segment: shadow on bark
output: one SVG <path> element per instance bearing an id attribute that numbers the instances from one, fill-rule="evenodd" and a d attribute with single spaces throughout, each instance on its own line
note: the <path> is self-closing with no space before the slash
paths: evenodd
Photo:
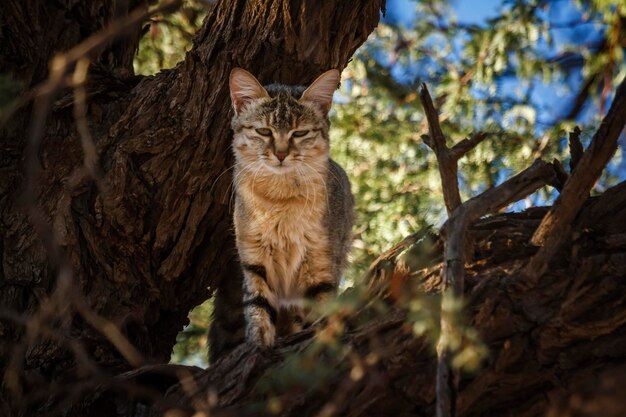
<path id="1" fill-rule="evenodd" d="M 520 213 L 494 215 L 483 219 L 471 226 L 469 235 L 475 248 L 468 264 L 465 293 L 469 320 L 489 349 L 489 357 L 481 370 L 473 374 L 462 374 L 459 384 L 457 411 L 459 416 L 619 416 L 626 412 L 623 381 L 626 376 L 626 305 L 623 300 L 626 283 L 626 182 L 587 202 L 576 222 L 576 232 L 563 246 L 535 287 L 528 289 L 523 271 L 528 261 L 538 250 L 529 242 L 549 207 L 533 208 Z M 166 410 L 179 409 L 182 415 L 192 415 L 201 409 L 214 415 L 319 415 L 372 416 L 381 415 L 434 416 L 436 358 L 431 340 L 414 336 L 404 308 L 387 295 L 388 311 L 363 322 L 363 318 L 350 319 L 339 339 L 346 348 L 339 354 L 320 347 L 312 329 L 279 341 L 275 350 L 263 351 L 249 345 L 242 345 L 207 369 L 188 368 L 190 379 L 181 383 L 172 377 L 167 384 L 155 376 L 164 372 L 175 373 L 180 367 L 145 368 L 116 377 L 111 388 L 102 387 L 97 397 L 112 404 L 139 403 L 150 409 L 151 415 L 161 415 Z M 415 291 L 437 292 L 441 283 L 440 274 L 441 264 L 415 270 L 411 266 L 413 257 L 423 257 L 423 245 L 412 236 L 379 259 L 372 269 L 372 278 L 388 282 L 391 277 L 402 282 L 400 293 L 409 294 Z M 301 377 L 287 387 L 272 385 L 280 371 L 289 372 L 293 358 L 299 358 Z M 121 394 L 114 387 L 121 381 L 157 391 L 156 397 Z M 442 246 L 438 242 L 430 249 L 435 259 Z M 325 366 L 333 371 L 329 374 L 319 373 Z"/>

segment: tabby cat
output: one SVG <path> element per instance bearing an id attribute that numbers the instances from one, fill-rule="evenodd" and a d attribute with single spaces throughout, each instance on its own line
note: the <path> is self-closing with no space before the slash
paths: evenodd
<path id="1" fill-rule="evenodd" d="M 324 73 L 307 88 L 275 84 L 263 87 L 253 75 L 240 68 L 234 68 L 230 75 L 230 94 L 235 113 L 233 119 L 235 167 L 234 171 L 235 199 L 234 219 L 237 247 L 244 275 L 243 298 L 247 340 L 261 346 L 273 346 L 276 337 L 297 331 L 311 319 L 303 307 L 305 298 L 315 301 L 335 292 L 346 263 L 351 241 L 354 202 L 347 176 L 343 169 L 329 158 L 328 114 L 340 77 L 339 71 L 333 69 Z"/>

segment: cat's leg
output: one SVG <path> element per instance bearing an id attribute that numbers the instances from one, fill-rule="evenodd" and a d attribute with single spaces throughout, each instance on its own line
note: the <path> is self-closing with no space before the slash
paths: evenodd
<path id="1" fill-rule="evenodd" d="M 267 284 L 266 268 L 260 264 L 242 263 L 244 274 L 244 296 L 243 301 L 246 324 L 246 340 L 261 346 L 268 347 L 273 345 L 276 337 L 276 326 L 278 314 L 276 304 L 276 298 Z"/>
<path id="2" fill-rule="evenodd" d="M 330 258 L 323 250 L 319 254 L 313 253 L 307 258 L 303 266 L 301 278 L 303 282 L 303 297 L 306 305 L 312 306 L 317 305 L 336 293 L 337 291 L 338 279 L 333 276 L 331 267 Z M 307 326 L 313 323 L 319 318 L 312 309 L 309 307 L 302 310 L 302 315 L 304 326 Z"/>

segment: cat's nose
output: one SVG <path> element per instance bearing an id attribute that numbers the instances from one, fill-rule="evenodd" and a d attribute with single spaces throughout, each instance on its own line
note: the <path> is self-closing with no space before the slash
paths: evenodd
<path id="1" fill-rule="evenodd" d="M 275 154 L 279 161 L 282 162 L 287 157 L 288 153 L 285 151 L 276 151 Z"/>

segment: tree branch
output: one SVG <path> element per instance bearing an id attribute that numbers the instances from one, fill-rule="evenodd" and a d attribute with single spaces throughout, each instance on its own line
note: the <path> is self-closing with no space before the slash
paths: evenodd
<path id="1" fill-rule="evenodd" d="M 447 147 L 431 97 L 425 84 L 421 85 L 420 96 L 429 125 L 430 137 L 424 137 L 424 141 L 435 153 L 438 161 L 445 203 L 450 217 L 442 229 L 445 240 L 441 290 L 444 294 L 450 292 L 454 298 L 462 298 L 464 292 L 465 262 L 468 249 L 466 245 L 466 235 L 469 224 L 481 216 L 498 210 L 532 193 L 542 186 L 556 181 L 554 166 L 537 159 L 532 166 L 501 184 L 461 204 L 457 178 L 458 170 L 458 160 L 482 141 L 486 135 L 479 133 L 458 143 L 452 148 Z M 442 304 L 441 321 L 441 335 L 437 348 L 438 359 L 437 368 L 436 394 L 437 398 L 436 413 L 437 417 L 453 417 L 456 412 L 456 395 L 457 377 L 451 367 L 452 354 L 446 342 L 454 331 L 445 311 L 445 300 Z"/>
<path id="2" fill-rule="evenodd" d="M 113 40 L 122 35 L 131 28 L 153 15 L 160 13 L 174 10 L 181 4 L 181 0 L 168 0 L 154 9 L 147 11 L 141 8 L 136 9 L 124 18 L 114 21 L 101 31 L 91 36 L 68 51 L 55 55 L 50 64 L 50 73 L 49 78 L 33 89 L 34 93 L 26 93 L 27 98 L 36 98 L 28 135 L 28 143 L 26 151 L 26 189 L 22 197 L 23 204 L 34 210 L 36 179 L 40 173 L 41 169 L 37 159 L 40 144 L 49 110 L 58 91 L 66 84 L 74 85 L 79 91 L 77 100 L 80 104 L 81 98 L 80 89 L 85 80 L 87 75 L 85 66 L 83 77 L 80 76 L 81 64 L 77 67 L 74 76 L 71 81 L 66 78 L 67 71 L 81 60 L 85 62 L 98 52 Z M 79 122 L 78 126 L 82 136 L 86 136 L 84 128 Z M 86 154 L 85 164 L 90 164 L 89 158 L 94 157 Z M 89 165 L 85 165 L 87 169 L 95 175 L 95 166 L 91 171 Z M 96 153 L 86 148 L 87 153 Z M 82 139 L 82 145 L 87 143 Z"/>
<path id="3" fill-rule="evenodd" d="M 426 84 L 422 84 L 420 91 L 420 98 L 428 124 L 430 136 L 423 136 L 424 141 L 435 153 L 439 166 L 439 171 L 445 204 L 450 218 L 443 227 L 445 237 L 441 292 L 450 292 L 455 298 L 462 298 L 465 279 L 465 259 L 468 248 L 465 236 L 470 223 L 483 215 L 497 210 L 534 192 L 540 187 L 548 183 L 556 183 L 555 168 L 539 159 L 529 168 L 495 188 L 490 189 L 462 204 L 458 182 L 458 160 L 475 147 L 485 138 L 486 134 L 478 133 L 449 149 L 439 123 L 439 118 Z M 445 302 L 442 302 L 441 323 L 441 335 L 437 348 L 437 404 L 436 409 L 437 417 L 449 417 L 455 415 L 457 378 L 450 365 L 452 353 L 445 344 L 453 330 L 445 311 Z"/>
<path id="4" fill-rule="evenodd" d="M 464 139 L 455 145 L 450 149 L 450 156 L 456 160 L 458 160 L 474 148 L 488 136 L 482 132 L 477 132 L 467 139 Z"/>
<path id="5" fill-rule="evenodd" d="M 537 159 L 530 167 L 496 187 L 490 189 L 467 201 L 457 208 L 442 228 L 445 238 L 442 277 L 442 291 L 451 290 L 453 296 L 459 298 L 463 297 L 464 289 L 466 255 L 469 251 L 467 244 L 466 234 L 471 223 L 484 215 L 495 212 L 508 205 L 524 198 L 554 180 L 555 173 L 552 165 Z M 445 339 L 441 337 L 438 347 L 437 383 L 437 417 L 455 416 L 456 401 L 454 376 L 450 366 L 451 352 L 440 342 Z M 442 313 L 441 329 L 442 335 L 452 331 L 444 313 Z"/>
<path id="6" fill-rule="evenodd" d="M 480 132 L 476 133 L 469 138 L 461 141 L 451 148 L 447 148 L 446 141 L 441 128 L 438 115 L 426 85 L 423 83 L 420 89 L 419 95 L 428 123 L 430 136 L 422 136 L 424 143 L 432 149 L 436 156 L 438 163 L 442 184 L 442 190 L 447 211 L 449 216 L 461 204 L 461 200 L 458 185 L 458 167 L 457 163 L 459 159 L 474 148 L 486 138 L 486 134 Z"/>
<path id="7" fill-rule="evenodd" d="M 570 162 L 570 172 L 574 172 L 575 169 L 583 155 L 584 151 L 582 144 L 580 141 L 580 137 L 581 131 L 577 125 L 571 133 L 570 131 L 569 138 Z"/>
<path id="8" fill-rule="evenodd" d="M 516 273 L 534 251 L 528 244 L 534 230 L 547 210 L 544 206 L 519 213 L 501 213 L 473 222 L 467 235 L 477 246 L 468 265 L 467 298 L 469 321 L 490 350 L 490 360 L 480 372 L 463 374 L 458 397 L 458 414 L 469 417 L 513 414 L 522 417 L 541 415 L 571 415 L 553 412 L 554 407 L 578 394 L 577 383 L 594 388 L 603 398 L 590 400 L 596 411 L 579 415 L 607 417 L 605 400 L 618 407 L 609 416 L 624 416 L 624 389 L 613 390 L 614 381 L 624 379 L 623 352 L 615 347 L 623 346 L 626 335 L 626 306 L 618 302 L 625 289 L 623 254 L 626 249 L 626 182 L 590 202 L 581 213 L 581 222 L 599 233 L 581 238 L 580 252 L 563 251 L 564 261 L 552 270 L 542 289 L 519 292 L 514 284 L 524 279 Z M 103 403 L 127 405 L 135 401 L 149 408 L 147 415 L 157 417 L 171 411 L 187 417 L 203 411 L 211 415 L 245 415 L 254 407 L 255 415 L 268 414 L 269 400 L 279 399 L 276 416 L 314 415 L 348 385 L 354 366 L 336 367 L 335 357 L 325 351 L 308 357 L 307 349 L 313 342 L 314 328 L 308 328 L 299 334 L 279 339 L 277 349 L 267 351 L 245 344 L 204 370 L 190 369 L 199 389 L 187 389 L 175 378 L 138 377 L 145 369 L 118 376 L 112 385 L 100 387 L 93 397 Z M 383 414 L 433 416 L 435 399 L 433 355 L 428 342 L 412 335 L 410 318 L 403 309 L 392 308 L 382 315 L 348 325 L 340 343 L 375 366 L 363 368 L 363 377 L 349 387 L 349 393 L 333 404 L 334 415 L 352 417 Z M 408 265 L 406 248 L 379 260 L 371 269 L 395 275 L 408 284 L 404 292 L 410 292 L 409 284 L 417 284 L 422 291 L 432 293 L 438 286 L 439 263 L 428 270 Z M 164 394 L 157 405 L 151 398 L 135 398 L 125 390 L 114 390 L 123 382 L 143 386 L 154 386 Z M 271 392 L 260 388 L 277 379 L 276 370 L 298 369 L 298 383 L 272 385 Z M 535 172 L 510 190 L 527 190 L 543 169 L 540 165 Z M 515 192 L 497 197 L 498 202 L 488 203 L 486 209 L 498 210 L 498 203 L 506 204 Z M 193 400 L 209 398 L 211 408 L 198 410 Z M 319 369 L 330 369 L 331 377 L 319 380 Z M 605 245 L 611 245 L 606 258 L 596 256 Z M 621 371 L 607 380 L 603 373 L 616 370 L 616 363 Z M 157 369 L 160 376 L 167 373 L 168 365 Z M 616 308 L 605 315 L 608 303 Z M 420 237 L 403 242 L 411 246 Z M 349 358 L 342 354 L 341 361 L 350 364 Z M 591 402 L 576 405 L 579 411 Z M 299 363 L 308 365 L 295 368 L 294 359 Z"/>
<path id="9" fill-rule="evenodd" d="M 527 265 L 526 276 L 539 277 L 546 269 L 549 261 L 556 252 L 571 229 L 571 225 L 593 186 L 617 148 L 617 141 L 626 123 L 626 79 L 624 79 L 617 90 L 610 110 L 592 139 L 590 146 L 584 153 L 565 185 L 562 192 L 537 229 L 532 239 L 532 243 L 542 247 Z"/>
<path id="10" fill-rule="evenodd" d="M 426 84 L 422 83 L 419 93 L 420 98 L 428 123 L 430 136 L 421 136 L 425 143 L 432 149 L 436 156 L 438 163 L 442 184 L 442 190 L 447 211 L 449 216 L 461 203 L 457 175 L 458 173 L 457 158 L 455 159 L 450 152 L 446 144 L 446 140 L 440 126 L 438 114 L 435 108 L 428 90 Z"/>
<path id="11" fill-rule="evenodd" d="M 221 201 L 228 192 L 226 185 L 213 190 L 212 184 L 232 164 L 228 74 L 234 65 L 245 67 L 267 83 L 307 84 L 327 68 L 342 68 L 376 25 L 385 0 L 333 1 L 323 2 L 307 1 L 236 2 L 220 0 L 208 13 L 190 51 L 178 66 L 97 100 L 89 100 L 89 78 L 85 85 L 86 57 L 99 63 L 97 55 L 106 49 L 112 33 L 121 34 L 147 11 L 125 13 L 113 32 L 104 29 L 77 46 L 64 36 L 53 49 L 63 51 L 49 72 L 50 78 L 33 91 L 33 123 L 27 135 L 22 128 L 9 135 L 3 157 L 10 181 L 3 181 L 2 211 L 11 222 L 3 241 L 23 242 L 2 252 L 8 285 L 0 285 L 0 296 L 7 311 L 36 313 L 44 299 L 53 298 L 54 305 L 68 312 L 62 316 L 63 335 L 88 342 L 88 352 L 96 352 L 95 365 L 105 364 L 109 373 L 119 372 L 143 361 L 129 349 L 130 344 L 153 361 L 168 360 L 177 334 L 187 320 L 187 312 L 218 289 L 214 311 L 225 331 L 212 333 L 211 346 L 217 356 L 234 347 L 244 320 L 239 321 L 241 279 L 234 248 L 229 207 Z M 33 332 L 33 337 L 22 337 L 26 330 L 12 323 L 2 323 L 0 351 L 7 352 L 17 343 L 21 350 L 15 358 L 20 375 L 42 375 L 29 386 L 25 378 L 12 378 L 26 392 L 43 391 L 54 382 L 74 380 L 82 371 L 66 345 Z M 63 87 L 75 88 L 76 130 L 70 122 L 71 111 L 51 111 L 53 96 Z M 62 289 L 69 287 L 84 298 L 85 306 L 107 322 L 81 313 Z M 26 415 L 46 399 L 25 405 L 17 395 L 8 395 L 11 405 Z M 30 219 L 14 201 L 25 190 L 22 202 L 37 209 Z M 100 178 L 107 194 L 100 194 L 87 169 Z M 128 346 L 118 335 L 106 329 L 112 322 L 128 340 Z M 82 13 L 67 15 L 67 21 L 81 25 Z M 57 253 L 63 255 L 61 279 L 57 279 Z M 46 2 L 37 17 L 59 8 Z M 48 371 L 61 361 L 67 365 L 53 375 Z M 83 6 L 88 9 L 101 3 L 91 0 Z M 26 120 L 26 106 L 17 115 Z M 144 0 L 132 0 L 129 4 L 145 4 Z M 45 68 L 36 68 L 32 72 L 45 73 Z M 104 21 L 113 22 L 107 11 Z M 0 359 L 0 373 L 6 362 Z M 103 8 L 116 4 L 111 0 Z"/>

